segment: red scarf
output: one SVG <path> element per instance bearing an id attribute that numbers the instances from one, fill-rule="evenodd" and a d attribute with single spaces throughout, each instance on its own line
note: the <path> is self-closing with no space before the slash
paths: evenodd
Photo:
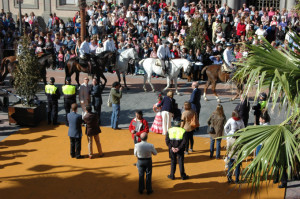
<path id="1" fill-rule="evenodd" d="M 240 120 L 240 118 L 238 117 L 231 117 L 236 121 Z"/>

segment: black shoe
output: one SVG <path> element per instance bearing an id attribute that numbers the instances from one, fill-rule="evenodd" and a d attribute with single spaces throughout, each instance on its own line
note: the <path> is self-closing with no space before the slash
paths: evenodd
<path id="1" fill-rule="evenodd" d="M 279 188 L 287 188 L 287 184 L 282 184 L 277 187 Z"/>
<path id="2" fill-rule="evenodd" d="M 143 191 L 139 191 L 141 190 L 137 191 L 140 193 L 138 194 L 143 194 Z"/>
<path id="3" fill-rule="evenodd" d="M 60 123 L 58 122 L 53 122 L 53 125 L 60 125 Z"/>
<path id="4" fill-rule="evenodd" d="M 190 176 L 186 175 L 180 178 L 183 180 L 186 180 L 190 178 L 188 177 Z"/>
<path id="5" fill-rule="evenodd" d="M 85 157 L 80 155 L 75 158 L 77 159 L 83 159 Z"/>
<path id="6" fill-rule="evenodd" d="M 65 123 L 67 124 L 65 125 L 69 127 L 69 123 Z"/>
<path id="7" fill-rule="evenodd" d="M 229 184 L 233 183 L 233 181 L 231 177 L 227 176 L 227 179 Z"/>
<path id="8" fill-rule="evenodd" d="M 153 190 L 149 191 L 147 191 L 147 195 L 149 195 L 153 193 Z"/>
<path id="9" fill-rule="evenodd" d="M 278 183 L 278 179 L 274 180 L 273 179 L 273 184 L 277 184 Z"/>
<path id="10" fill-rule="evenodd" d="M 121 130 L 121 128 L 112 128 L 115 130 Z"/>
<path id="11" fill-rule="evenodd" d="M 48 125 L 51 125 L 51 121 L 48 121 Z"/>
<path id="12" fill-rule="evenodd" d="M 133 163 L 133 166 L 136 166 L 137 164 L 138 163 Z"/>
<path id="13" fill-rule="evenodd" d="M 172 177 L 172 175 L 168 175 L 167 177 L 172 180 L 176 179 L 175 178 L 174 174 Z"/>
<path id="14" fill-rule="evenodd" d="M 71 155 L 71 158 L 75 158 L 75 155 Z"/>

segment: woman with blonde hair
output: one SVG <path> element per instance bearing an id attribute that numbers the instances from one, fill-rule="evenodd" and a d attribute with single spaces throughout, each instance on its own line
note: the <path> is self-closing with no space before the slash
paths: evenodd
<path id="1" fill-rule="evenodd" d="M 221 143 L 222 138 L 218 138 L 224 135 L 224 127 L 226 120 L 225 114 L 224 113 L 223 106 L 220 104 L 218 104 L 215 111 L 212 113 L 207 122 L 209 127 L 211 127 L 208 129 L 214 129 L 207 133 L 211 134 L 210 135 L 210 141 L 211 139 L 210 146 L 210 158 L 214 157 L 213 156 L 214 150 L 214 146 L 216 140 L 216 159 L 220 159 Z"/>
<path id="2" fill-rule="evenodd" d="M 194 131 L 196 127 L 193 127 L 191 124 L 191 123 L 195 116 L 196 117 L 196 121 L 198 121 L 197 115 L 194 110 L 191 109 L 191 103 L 187 101 L 187 102 L 184 103 L 184 112 L 182 113 L 181 120 L 181 128 L 184 128 L 186 132 L 187 138 L 187 142 L 185 148 L 185 154 L 188 154 L 188 151 L 193 152 L 194 138 L 193 140 Z M 190 143 L 190 147 L 189 149 L 189 145 Z"/>
<path id="3" fill-rule="evenodd" d="M 163 135 L 167 135 L 166 134 L 168 130 L 171 126 L 171 118 L 174 112 L 175 103 L 175 99 L 173 99 L 173 95 L 174 95 L 172 91 L 169 91 L 167 94 L 159 104 L 157 104 L 157 107 L 162 107 L 161 110 L 162 119 Z"/>

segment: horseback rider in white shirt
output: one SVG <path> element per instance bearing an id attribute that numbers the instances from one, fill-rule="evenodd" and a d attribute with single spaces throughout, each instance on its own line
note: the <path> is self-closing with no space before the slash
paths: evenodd
<path id="1" fill-rule="evenodd" d="M 113 52 L 117 50 L 115 46 L 115 44 L 112 38 L 112 35 L 108 35 L 108 41 L 107 39 L 104 43 L 104 51 L 111 51 Z"/>
<path id="2" fill-rule="evenodd" d="M 169 60 L 171 57 L 171 55 L 170 50 L 168 46 L 169 42 L 165 40 L 163 44 L 164 45 L 160 45 L 157 51 L 157 56 L 160 60 L 161 64 L 161 66 L 165 74 L 168 74 L 169 68 Z"/>
<path id="3" fill-rule="evenodd" d="M 224 52 L 223 53 L 224 62 L 226 66 L 226 68 L 222 68 L 227 72 L 233 72 L 235 68 L 231 63 L 236 61 L 236 59 L 232 50 L 232 46 L 234 46 L 229 42 L 227 43 L 226 44 L 226 48 Z"/>
<path id="4" fill-rule="evenodd" d="M 88 65 L 88 66 L 91 72 L 92 66 L 90 60 L 91 56 L 90 55 L 90 49 L 89 38 L 90 37 L 86 36 L 85 40 L 81 45 L 79 50 L 80 56 L 81 59 L 87 61 Z"/>

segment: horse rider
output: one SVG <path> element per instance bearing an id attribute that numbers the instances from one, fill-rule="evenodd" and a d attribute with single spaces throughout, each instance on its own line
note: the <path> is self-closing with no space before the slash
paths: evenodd
<path id="1" fill-rule="evenodd" d="M 170 50 L 168 46 L 169 42 L 166 40 L 165 40 L 162 45 L 160 45 L 157 51 L 157 55 L 161 63 L 161 66 L 164 72 L 164 74 L 168 74 L 169 68 L 169 60 L 171 57 L 171 55 Z"/>
<path id="2" fill-rule="evenodd" d="M 81 59 L 87 61 L 89 70 L 90 70 L 90 74 L 92 70 L 92 65 L 90 60 L 91 56 L 90 52 L 89 37 L 90 36 L 86 36 L 85 39 L 85 40 L 81 45 L 79 50 L 80 56 Z"/>
<path id="3" fill-rule="evenodd" d="M 69 126 L 69 123 L 67 118 L 67 114 L 70 113 L 72 103 L 76 103 L 76 86 L 72 85 L 71 84 L 71 79 L 72 78 L 68 77 L 66 79 L 66 83 L 63 87 L 62 85 L 62 92 L 64 96 L 64 106 L 66 114 L 66 125 Z"/>
<path id="4" fill-rule="evenodd" d="M 48 124 L 51 124 L 51 120 L 53 121 L 53 125 L 59 125 L 58 121 L 57 123 L 58 113 L 58 99 L 60 99 L 60 93 L 58 89 L 54 84 L 55 83 L 55 79 L 54 77 L 50 77 L 50 84 L 46 85 L 45 88 L 45 93 L 47 97 L 48 105 L 48 111 L 47 109 L 48 115 Z"/>
<path id="5" fill-rule="evenodd" d="M 222 68 L 224 72 L 232 72 L 236 69 L 235 68 L 232 63 L 236 61 L 233 50 L 232 49 L 233 45 L 229 42 L 225 44 L 226 48 L 224 52 L 223 51 L 224 64 Z"/>
<path id="6" fill-rule="evenodd" d="M 117 50 L 114 42 L 112 38 L 112 35 L 108 35 L 108 41 L 107 39 L 104 43 L 104 51 L 108 51 L 115 52 Z"/>
<path id="7" fill-rule="evenodd" d="M 109 34 L 108 37 L 108 39 L 104 42 L 103 47 L 104 47 L 104 51 L 109 51 L 117 53 L 115 52 L 117 52 L 117 48 L 116 47 L 113 38 L 112 40 L 112 35 Z M 112 72 L 112 67 L 108 67 L 108 71 L 111 72 Z M 112 63 L 111 65 L 113 65 Z"/>

